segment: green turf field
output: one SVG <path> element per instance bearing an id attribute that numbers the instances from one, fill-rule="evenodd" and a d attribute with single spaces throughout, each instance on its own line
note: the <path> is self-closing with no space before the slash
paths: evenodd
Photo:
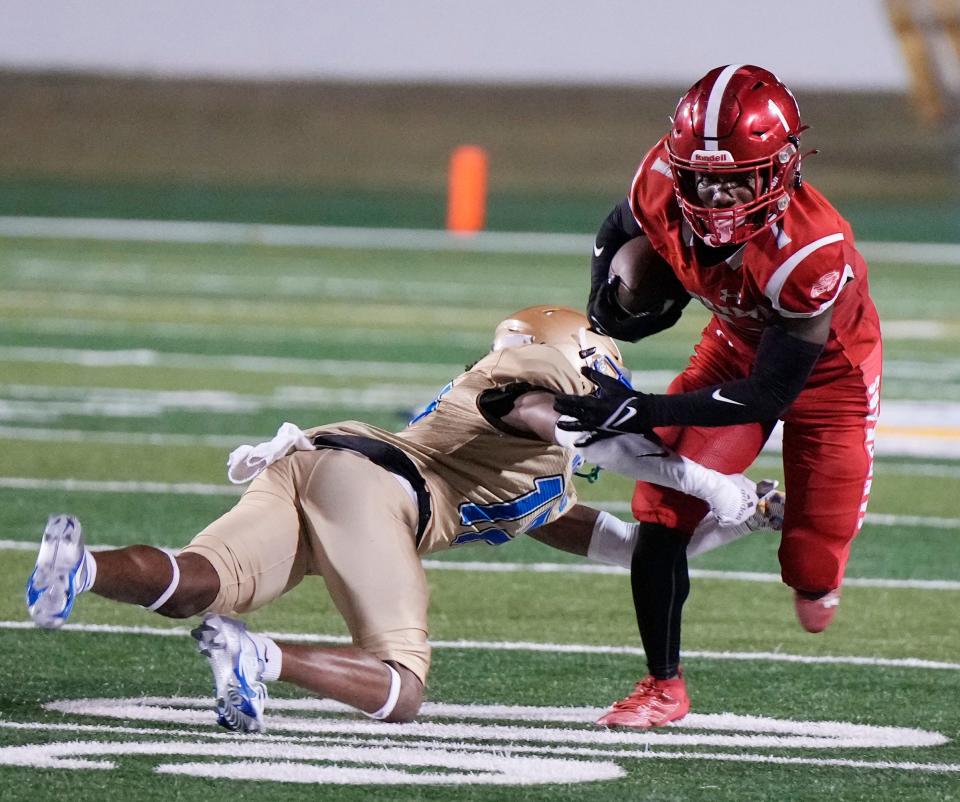
<path id="1" fill-rule="evenodd" d="M 582 306 L 586 284 L 585 256 L 0 239 L 0 666 L 0 795 L 3 799 L 164 800 L 288 799 L 571 800 L 960 800 L 960 515 L 960 325 L 956 321 L 960 265 L 873 262 L 871 284 L 887 328 L 885 406 L 870 516 L 853 550 L 842 607 L 828 633 L 807 636 L 794 621 L 790 592 L 776 581 L 776 536 L 762 533 L 694 561 L 693 589 L 685 617 L 685 666 L 695 711 L 679 725 L 651 733 L 605 733 L 590 726 L 597 709 L 627 692 L 643 670 L 625 573 L 583 571 L 584 562 L 528 541 L 463 549 L 430 562 L 432 637 L 436 645 L 425 712 L 416 726 L 384 726 L 274 685 L 267 737 L 235 738 L 214 727 L 208 673 L 183 623 L 82 596 L 66 632 L 44 632 L 30 627 L 21 594 L 47 514 L 67 510 L 80 516 L 90 543 L 180 546 L 236 499 L 224 476 L 225 455 L 236 444 L 267 438 L 284 419 L 305 426 L 352 417 L 397 429 L 452 376 L 484 352 L 499 318 L 524 305 L 547 302 Z M 342 639 L 345 629 L 316 580 L 249 618 L 256 628 L 310 638 Z M 624 353 L 639 386 L 658 388 L 683 365 L 705 316 L 691 306 L 677 327 Z M 630 483 L 609 475 L 579 489 L 584 499 L 624 514 Z M 763 454 L 753 478 L 781 475 L 778 453 Z"/>

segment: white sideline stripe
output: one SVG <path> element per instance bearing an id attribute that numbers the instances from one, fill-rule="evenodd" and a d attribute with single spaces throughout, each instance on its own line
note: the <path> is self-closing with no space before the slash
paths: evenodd
<path id="1" fill-rule="evenodd" d="M 70 492 L 99 492 L 140 493 L 215 496 L 237 496 L 243 489 L 229 485 L 197 483 L 174 483 L 112 480 L 108 481 L 69 479 L 52 479 L 17 477 L 0 477 L 0 489 L 43 490 L 60 490 Z M 866 522 L 874 525 L 891 526 L 913 526 L 937 529 L 960 529 L 960 519 L 939 517 L 867 513 Z M 629 502 L 610 501 L 606 502 L 593 502 L 591 506 L 613 513 L 626 513 L 630 511 Z"/>
<path id="2" fill-rule="evenodd" d="M 497 573 L 584 574 L 622 576 L 630 575 L 628 570 L 618 566 L 593 564 L 539 563 L 508 563 L 469 561 L 453 561 L 424 559 L 422 563 L 427 570 Z M 843 586 L 850 587 L 950 591 L 960 591 L 960 581 L 944 580 L 862 578 L 846 577 Z M 744 572 L 698 569 L 689 569 L 689 576 L 694 579 L 748 582 L 767 584 L 781 584 L 782 580 L 778 574 L 758 572 Z M 36 551 L 37 542 L 16 540 L 0 540 L 0 551 Z M 93 551 L 112 549 L 117 546 L 101 544 L 88 546 Z M 176 553 L 176 548 L 158 546 L 167 552 Z"/>
<path id="3" fill-rule="evenodd" d="M 693 650 L 683 650 L 683 658 L 688 659 L 781 662 L 804 664 L 821 664 L 960 671 L 960 663 L 911 658 L 884 658 L 853 656 L 801 655 L 778 652 L 744 652 Z M 640 647 L 500 641 L 430 640 L 433 648 L 502 651 L 523 651 L 580 654 L 605 654 L 644 657 L 644 650 Z M 60 630 L 97 634 L 142 635 L 161 637 L 187 637 L 190 629 L 182 627 L 159 627 L 89 624 L 65 624 Z M 260 633 L 276 640 L 300 643 L 323 643 L 348 644 L 352 642 L 349 636 L 328 635 L 311 633 L 264 632 Z M 0 621 L 0 630 L 35 630 L 35 625 L 30 621 Z"/>
<path id="4" fill-rule="evenodd" d="M 592 235 L 526 232 L 481 232 L 471 235 L 459 235 L 440 230 L 255 224 L 235 223 L 63 218 L 0 216 L 0 237 L 52 239 L 63 238 L 79 239 L 212 244 L 255 244 L 259 245 L 358 248 L 385 250 L 397 249 L 482 252 L 560 254 L 588 254 L 593 244 Z M 865 258 L 879 261 L 952 266 L 960 266 L 960 244 L 863 241 L 857 246 Z"/>

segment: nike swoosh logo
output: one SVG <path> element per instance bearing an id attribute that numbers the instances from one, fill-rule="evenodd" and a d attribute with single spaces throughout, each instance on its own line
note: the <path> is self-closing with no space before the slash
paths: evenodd
<path id="1" fill-rule="evenodd" d="M 611 428 L 615 429 L 621 426 L 637 414 L 637 409 L 630 405 L 630 400 L 628 399 L 612 414 L 604 424 L 604 428 Z"/>
<path id="2" fill-rule="evenodd" d="M 713 392 L 711 397 L 715 400 L 727 403 L 741 406 L 745 406 L 745 404 L 741 402 L 728 398 L 722 395 L 720 389 L 718 388 Z"/>
<path id="3" fill-rule="evenodd" d="M 603 252 L 605 248 L 605 246 L 603 246 L 599 247 L 595 244 L 593 249 L 595 258 L 596 257 L 600 257 Z"/>

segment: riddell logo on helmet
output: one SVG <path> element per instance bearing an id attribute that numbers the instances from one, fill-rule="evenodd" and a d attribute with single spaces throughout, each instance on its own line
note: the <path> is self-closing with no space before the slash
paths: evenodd
<path id="1" fill-rule="evenodd" d="M 731 153 L 725 150 L 714 151 L 700 150 L 695 150 L 692 155 L 690 161 L 704 164 L 725 163 L 731 163 L 735 161 Z"/>

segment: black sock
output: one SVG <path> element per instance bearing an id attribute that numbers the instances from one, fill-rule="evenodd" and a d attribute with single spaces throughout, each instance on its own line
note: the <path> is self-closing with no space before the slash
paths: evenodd
<path id="1" fill-rule="evenodd" d="M 631 583 L 639 631 L 646 654 L 649 672 L 656 678 L 663 679 L 675 676 L 679 670 L 682 607 L 689 593 L 689 580 L 686 556 L 687 537 L 681 531 L 656 524 L 643 522 L 640 526 L 640 532 L 631 565 Z"/>

